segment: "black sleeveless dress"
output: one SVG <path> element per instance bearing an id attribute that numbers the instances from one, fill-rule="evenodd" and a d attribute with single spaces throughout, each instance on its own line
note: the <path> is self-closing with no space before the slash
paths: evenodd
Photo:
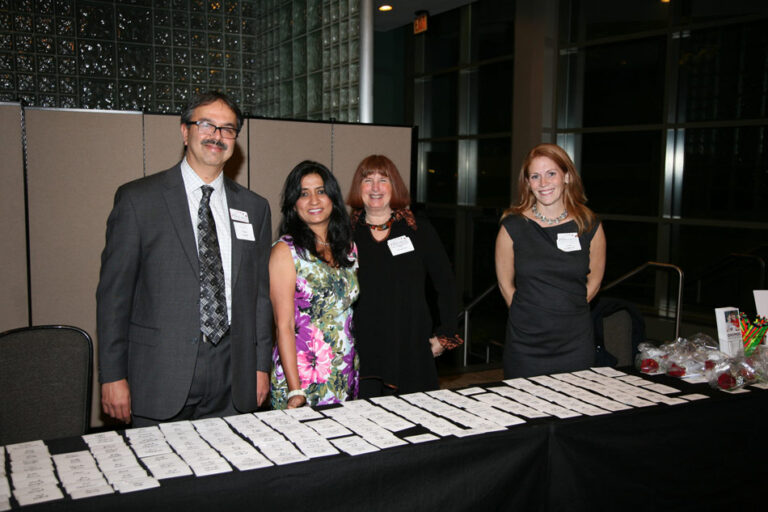
<path id="1" fill-rule="evenodd" d="M 577 223 L 571 221 L 545 228 L 524 216 L 510 215 L 501 222 L 513 241 L 515 281 L 516 290 L 509 310 L 504 351 L 504 378 L 523 377 L 580 370 L 593 366 L 595 353 L 592 324 L 588 305 L 586 284 L 589 267 L 590 244 L 599 224 L 578 237 L 580 248 L 576 249 L 572 241 L 569 252 L 558 247 L 558 238 L 576 237 Z"/>

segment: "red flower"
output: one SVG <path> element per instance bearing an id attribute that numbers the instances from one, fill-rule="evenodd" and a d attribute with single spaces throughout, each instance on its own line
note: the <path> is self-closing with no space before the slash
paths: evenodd
<path id="1" fill-rule="evenodd" d="M 728 373 L 722 373 L 718 378 L 718 386 L 723 389 L 727 390 L 736 387 L 736 382 L 735 378 Z"/>
<path id="2" fill-rule="evenodd" d="M 705 368 L 706 370 L 710 370 L 714 368 L 715 366 L 715 362 L 711 360 L 707 360 L 705 363 Z"/>
<path id="3" fill-rule="evenodd" d="M 676 377 L 680 377 L 685 376 L 686 372 L 685 368 L 681 367 L 674 363 L 673 362 L 667 372 L 670 376 Z"/>
<path id="4" fill-rule="evenodd" d="M 657 371 L 659 367 L 658 362 L 651 358 L 642 359 L 640 371 L 644 373 L 652 373 Z"/>

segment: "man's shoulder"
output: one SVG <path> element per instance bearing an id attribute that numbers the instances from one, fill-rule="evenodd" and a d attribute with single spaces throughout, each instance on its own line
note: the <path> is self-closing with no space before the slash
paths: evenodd
<path id="1" fill-rule="evenodd" d="M 231 179 L 226 176 L 224 176 L 225 183 L 229 190 L 240 195 L 241 198 L 245 200 L 253 201 L 260 204 L 267 204 L 268 206 L 268 201 L 262 196 L 238 183 Z"/>
<path id="2" fill-rule="evenodd" d="M 181 180 L 180 171 L 178 165 L 174 166 L 174 167 L 127 182 L 119 187 L 118 192 L 125 193 L 144 193 L 150 190 L 157 189 L 169 183 L 169 179 L 171 179 L 174 172 L 178 173 L 178 179 Z"/>

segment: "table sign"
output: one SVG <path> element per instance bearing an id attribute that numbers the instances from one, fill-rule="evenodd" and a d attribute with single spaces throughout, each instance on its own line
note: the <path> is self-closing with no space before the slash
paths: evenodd
<path id="1" fill-rule="evenodd" d="M 739 322 L 739 309 L 732 307 L 722 307 L 720 308 L 715 308 L 715 313 L 720 347 L 720 351 L 726 354 L 730 357 L 737 357 L 743 354 L 743 342 Z"/>

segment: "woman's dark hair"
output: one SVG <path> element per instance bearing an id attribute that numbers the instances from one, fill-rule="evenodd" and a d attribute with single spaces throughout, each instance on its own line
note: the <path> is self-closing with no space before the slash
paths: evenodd
<path id="1" fill-rule="evenodd" d="M 341 267 L 349 267 L 353 265 L 348 256 L 352 246 L 352 231 L 350 221 L 337 180 L 327 168 L 318 162 L 306 160 L 297 165 L 287 176 L 283 189 L 281 207 L 282 218 L 279 229 L 280 236 L 285 235 L 291 236 L 300 256 L 304 257 L 306 252 L 327 263 Z M 323 180 L 325 192 L 333 206 L 328 228 L 327 241 L 330 245 L 333 261 L 326 261 L 317 251 L 315 234 L 299 216 L 295 208 L 301 193 L 302 180 L 306 175 L 316 174 Z"/>

